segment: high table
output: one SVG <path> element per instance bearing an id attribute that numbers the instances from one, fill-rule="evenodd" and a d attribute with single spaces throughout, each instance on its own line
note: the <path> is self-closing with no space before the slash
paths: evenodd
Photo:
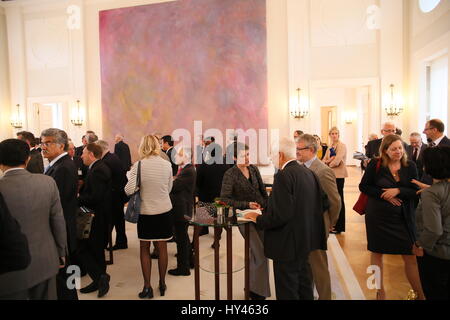
<path id="1" fill-rule="evenodd" d="M 225 217 L 223 223 L 218 222 L 216 218 L 210 216 L 203 211 L 197 209 L 196 212 L 191 220 L 188 223 L 194 226 L 194 251 L 195 273 L 195 299 L 200 301 L 200 270 L 199 247 L 199 237 L 200 229 L 205 226 L 214 228 L 214 263 L 215 285 L 215 299 L 220 301 L 220 281 L 219 258 L 219 232 L 222 227 L 226 230 L 227 276 L 227 300 L 232 300 L 232 276 L 233 272 L 232 267 L 232 228 L 244 225 L 245 251 L 245 300 L 249 300 L 249 247 L 250 231 L 249 226 L 251 222 L 245 221 L 239 221 L 234 217 Z"/>

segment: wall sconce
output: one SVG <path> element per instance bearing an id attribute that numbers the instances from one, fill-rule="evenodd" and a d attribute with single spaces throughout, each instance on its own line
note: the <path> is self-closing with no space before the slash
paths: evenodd
<path id="1" fill-rule="evenodd" d="M 71 122 L 74 125 L 78 127 L 82 126 L 84 121 L 82 111 L 81 113 L 80 106 L 80 102 L 81 101 L 77 100 L 77 107 L 76 111 L 75 108 L 72 113 Z"/>
<path id="2" fill-rule="evenodd" d="M 345 123 L 348 124 L 352 124 L 352 123 L 356 118 L 356 114 L 353 112 L 345 112 L 343 116 L 344 118 Z"/>
<path id="3" fill-rule="evenodd" d="M 401 97 L 397 96 L 394 95 L 394 86 L 392 83 L 390 86 L 390 100 L 389 104 L 385 107 L 385 110 L 388 116 L 392 118 L 395 116 L 399 116 L 399 115 L 403 110 L 403 104 L 401 100 Z"/>
<path id="4" fill-rule="evenodd" d="M 301 90 L 300 88 L 297 88 L 297 101 L 292 103 L 291 102 L 291 107 L 290 114 L 296 119 L 301 119 L 305 118 L 308 114 L 308 105 L 307 101 L 303 98 L 303 100 L 300 94 Z"/>
<path id="5" fill-rule="evenodd" d="M 12 115 L 11 120 L 11 124 L 14 128 L 18 129 L 22 128 L 23 124 L 21 115 L 20 114 L 20 105 L 18 104 L 16 105 L 17 109 L 17 113 Z"/>

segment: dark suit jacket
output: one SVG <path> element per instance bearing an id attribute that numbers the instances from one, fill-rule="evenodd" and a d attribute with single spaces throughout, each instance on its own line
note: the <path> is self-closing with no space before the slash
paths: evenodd
<path id="1" fill-rule="evenodd" d="M 128 181 L 125 168 L 124 168 L 122 163 L 116 154 L 112 154 L 108 151 L 102 159 L 104 163 L 108 166 L 111 172 L 112 180 L 112 193 L 113 201 L 122 201 L 120 202 L 125 203 L 129 200 L 125 193 L 124 189 Z"/>
<path id="2" fill-rule="evenodd" d="M 420 181 L 426 184 L 431 185 L 432 185 L 433 181 L 432 177 L 424 172 L 423 172 L 421 177 L 419 174 L 420 180 Z M 443 138 L 438 145 L 439 146 L 450 146 L 450 139 L 445 136 Z"/>
<path id="3" fill-rule="evenodd" d="M 123 141 L 119 141 L 119 142 L 115 144 L 114 151 L 114 152 L 120 160 L 123 166 L 126 171 L 129 171 L 132 164 L 130 150 L 128 144 L 124 143 Z"/>
<path id="4" fill-rule="evenodd" d="M 26 169 L 31 173 L 44 173 L 44 169 L 43 158 L 41 154 L 38 150 L 35 149 L 30 152 L 30 160 L 27 165 Z"/>
<path id="5" fill-rule="evenodd" d="M 85 146 L 83 144 L 82 146 L 76 147 L 75 150 L 75 156 L 81 157 L 81 156 L 83 152 L 83 150 Z"/>
<path id="6" fill-rule="evenodd" d="M 414 148 L 410 145 L 409 144 L 406 150 L 408 158 L 408 159 L 412 161 L 416 164 L 418 172 L 418 177 L 422 177 L 423 171 L 423 163 L 422 156 L 423 152 L 427 147 L 427 145 L 423 143 L 422 144 L 420 150 L 418 150 L 418 157 L 417 159 L 413 159 L 413 152 Z"/>
<path id="7" fill-rule="evenodd" d="M 204 163 L 197 167 L 197 178 L 196 180 L 199 200 L 203 202 L 214 202 L 214 198 L 220 197 L 221 190 L 223 177 L 225 173 L 230 167 L 225 164 L 213 164 L 209 165 Z"/>
<path id="8" fill-rule="evenodd" d="M 192 216 L 192 212 L 196 175 L 195 167 L 190 163 L 183 168 L 178 176 L 174 179 L 172 189 L 170 195 L 171 200 L 173 208 L 172 211 L 174 215 L 174 221 L 184 221 L 184 215 L 188 216 Z"/>
<path id="9" fill-rule="evenodd" d="M 173 159 L 172 156 L 174 151 L 175 153 L 175 149 L 173 147 L 166 151 L 164 151 L 169 158 L 169 159 L 171 163 L 172 168 L 172 172 L 173 176 L 176 176 L 178 171 L 178 166 L 174 161 L 175 155 Z"/>
<path id="10" fill-rule="evenodd" d="M 70 159 L 69 155 L 65 155 L 49 168 L 45 174 L 52 177 L 55 181 L 58 187 L 62 207 L 66 224 L 69 252 L 74 252 L 77 244 L 76 229 L 76 214 L 78 205 L 77 200 L 78 185 L 77 170 L 75 163 Z"/>
<path id="11" fill-rule="evenodd" d="M 264 246 L 265 256 L 276 261 L 292 261 L 298 259 L 306 259 L 311 251 L 319 249 L 326 250 L 327 248 L 323 215 L 323 208 L 321 194 L 321 187 L 317 176 L 310 170 L 293 160 L 275 175 L 272 193 L 269 198 L 268 207 L 257 219 L 256 228 L 264 230 Z"/>
<path id="12" fill-rule="evenodd" d="M 235 165 L 224 173 L 221 191 L 220 198 L 229 205 L 236 209 L 249 209 L 248 202 L 256 202 L 266 209 L 268 196 L 258 168 L 253 165 L 248 166 L 251 178 L 251 182 L 244 176 L 239 168 Z"/>
<path id="13" fill-rule="evenodd" d="M 112 183 L 111 172 L 109 168 L 102 160 L 97 160 L 92 166 L 87 175 L 84 183 L 81 189 L 78 201 L 80 206 L 85 206 L 94 210 L 95 214 L 91 228 L 91 233 L 89 241 L 94 245 L 106 247 L 108 236 L 108 225 L 111 220 L 111 185 Z"/>
<path id="14" fill-rule="evenodd" d="M 21 228 L 17 220 L 12 217 L 8 209 L 1 193 L 0 194 L 0 274 L 25 269 L 30 263 L 31 259 L 28 245 L 28 241 L 25 235 L 21 232 Z"/>

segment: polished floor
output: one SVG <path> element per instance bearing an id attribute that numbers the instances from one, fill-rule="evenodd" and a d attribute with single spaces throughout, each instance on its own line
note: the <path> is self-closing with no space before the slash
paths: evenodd
<path id="1" fill-rule="evenodd" d="M 367 268 L 370 264 L 370 255 L 367 248 L 364 219 L 351 209 L 359 194 L 358 187 L 361 176 L 359 168 L 349 167 L 350 176 L 346 179 L 345 192 L 346 214 L 346 232 L 336 236 L 330 236 L 329 243 L 329 250 L 330 272 L 332 280 L 333 300 L 375 299 L 375 290 L 368 289 L 367 284 L 368 277 Z M 136 226 L 127 222 L 127 233 L 129 241 L 129 249 L 114 251 L 114 264 L 108 266 L 108 272 L 111 276 L 111 287 L 109 293 L 102 299 L 115 300 L 138 300 L 138 294 L 143 286 L 139 256 L 139 244 L 136 234 Z M 154 300 L 164 299 L 173 300 L 189 300 L 194 299 L 194 276 L 193 269 L 190 276 L 176 276 L 166 275 L 166 283 L 168 288 L 165 296 L 161 298 L 157 289 L 159 280 L 157 260 L 152 260 L 152 286 L 154 290 Z M 385 285 L 388 299 L 401 300 L 405 298 L 410 287 L 403 271 L 403 262 L 401 256 L 385 256 Z M 211 271 L 213 267 L 213 249 L 210 247 L 213 241 L 212 229 L 210 234 L 200 237 L 200 261 L 202 268 L 201 273 L 201 299 L 213 300 L 215 296 L 214 285 L 214 275 Z M 233 229 L 233 241 L 234 263 L 233 267 L 236 271 L 233 275 L 233 299 L 244 299 L 244 273 L 243 269 L 244 245 L 243 238 L 237 229 Z M 176 264 L 176 243 L 168 243 L 169 260 L 168 269 L 174 268 Z M 221 299 L 226 299 L 226 275 L 221 274 Z M 270 265 L 270 280 L 272 295 L 270 299 L 275 299 L 274 283 L 271 262 Z M 79 294 L 79 299 L 97 299 L 96 293 L 86 294 Z M 225 255 L 226 243 L 224 237 L 220 247 L 221 256 Z M 90 277 L 82 277 L 81 283 L 82 287 L 90 283 Z M 220 269 L 223 273 L 227 269 L 222 262 Z"/>

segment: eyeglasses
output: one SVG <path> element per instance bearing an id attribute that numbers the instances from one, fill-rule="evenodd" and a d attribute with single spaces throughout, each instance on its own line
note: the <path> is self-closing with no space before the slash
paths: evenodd
<path id="1" fill-rule="evenodd" d="M 56 144 L 56 142 L 43 142 L 45 143 L 40 143 L 40 144 L 41 147 L 46 146 L 44 147 L 49 147 L 49 145 L 54 144 Z"/>
<path id="2" fill-rule="evenodd" d="M 434 129 L 434 127 L 428 127 L 430 128 L 425 128 L 424 131 L 428 131 L 429 130 Z"/>
<path id="3" fill-rule="evenodd" d="M 384 132 L 391 133 L 395 133 L 396 131 L 397 130 L 389 129 L 383 129 Z"/>
<path id="4" fill-rule="evenodd" d="M 306 150 L 306 149 L 310 149 L 310 146 L 306 146 L 308 147 L 300 148 L 296 148 L 297 151 Z"/>

